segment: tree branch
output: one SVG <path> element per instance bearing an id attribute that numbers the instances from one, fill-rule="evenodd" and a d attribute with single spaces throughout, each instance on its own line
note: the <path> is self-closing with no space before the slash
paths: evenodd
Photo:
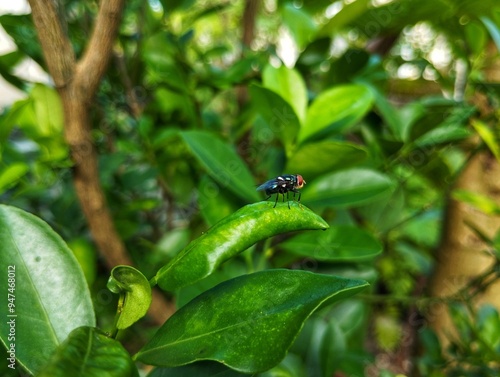
<path id="1" fill-rule="evenodd" d="M 95 93 L 105 72 L 113 50 L 113 44 L 117 34 L 121 19 L 122 10 L 124 6 L 124 0 L 102 0 L 90 39 L 84 54 L 78 63 L 75 75 L 75 86 L 80 89 L 85 97 L 90 100 Z"/>
<path id="2" fill-rule="evenodd" d="M 75 55 L 70 42 L 64 30 L 63 24 L 56 6 L 55 1 L 28 0 L 32 11 L 32 16 L 42 48 L 48 70 L 52 77 L 57 88 L 66 87 L 73 76 L 75 65 Z"/>
<path id="3" fill-rule="evenodd" d="M 62 100 L 65 120 L 64 131 L 74 164 L 73 171 L 73 179 L 76 193 L 94 239 L 109 270 L 117 265 L 132 265 L 132 262 L 116 229 L 99 180 L 98 161 L 97 154 L 92 141 L 91 128 L 90 107 L 111 56 L 114 40 L 118 31 L 124 0 L 102 0 L 96 22 L 87 48 L 81 60 L 77 64 L 70 41 L 64 31 L 65 29 L 56 7 L 54 0 L 29 0 L 32 10 L 32 15 L 39 37 L 49 72 L 53 78 Z M 173 304 L 168 303 L 158 291 L 154 290 L 152 303 L 149 313 L 155 323 L 162 324 L 174 310 Z"/>

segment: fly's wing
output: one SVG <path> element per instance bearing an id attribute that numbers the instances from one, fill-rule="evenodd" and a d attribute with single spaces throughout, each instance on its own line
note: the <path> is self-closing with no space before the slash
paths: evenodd
<path id="1" fill-rule="evenodd" d="M 276 179 L 272 179 L 268 181 L 267 181 L 256 188 L 257 191 L 266 191 L 271 190 L 271 191 L 277 188 L 278 186 L 278 180 Z"/>

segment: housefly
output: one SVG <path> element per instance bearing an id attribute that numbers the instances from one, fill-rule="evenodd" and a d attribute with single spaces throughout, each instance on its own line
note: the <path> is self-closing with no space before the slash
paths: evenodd
<path id="1" fill-rule="evenodd" d="M 297 192 L 298 196 L 298 202 L 300 203 L 301 194 L 298 189 L 302 188 L 306 183 L 301 175 L 289 175 L 287 174 L 271 179 L 257 187 L 257 191 L 264 191 L 267 196 L 266 200 L 270 198 L 273 194 L 277 194 L 275 204 L 273 208 L 275 208 L 278 200 L 279 194 L 283 194 L 283 203 L 286 192 L 288 201 L 289 199 L 289 193 L 292 192 L 294 193 L 294 199 Z M 287 206 L 290 208 L 289 200 Z"/>

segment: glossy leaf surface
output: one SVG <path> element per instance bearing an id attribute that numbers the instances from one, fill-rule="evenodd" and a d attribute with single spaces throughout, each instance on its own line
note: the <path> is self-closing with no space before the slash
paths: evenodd
<path id="1" fill-rule="evenodd" d="M 186 131 L 181 134 L 184 140 L 193 154 L 201 165 L 205 168 L 210 176 L 220 184 L 238 196 L 247 201 L 255 201 L 259 198 L 255 188 L 255 183 L 248 169 L 237 153 L 229 145 L 225 143 L 213 134 L 205 131 Z"/>
<path id="2" fill-rule="evenodd" d="M 321 174 L 335 170 L 343 169 L 357 164 L 366 159 L 367 153 L 365 149 L 351 143 L 334 141 L 329 140 L 307 143 L 303 145 L 288 159 L 287 166 L 285 171 L 290 172 L 299 172 L 307 181 Z"/>
<path id="3" fill-rule="evenodd" d="M 120 294 L 119 316 L 116 325 L 117 329 L 124 329 L 130 326 L 141 318 L 145 316 L 151 303 L 152 298 L 151 287 L 146 277 L 138 270 L 130 266 L 116 266 L 112 271 L 107 285 L 110 290 L 114 293 Z"/>
<path id="4" fill-rule="evenodd" d="M 251 373 L 269 369 L 282 360 L 307 318 L 319 307 L 353 295 L 368 285 L 365 281 L 348 279 L 296 270 L 268 270 L 241 276 L 218 285 L 202 294 L 180 309 L 162 326 L 151 340 L 135 357 L 138 361 L 159 366 L 179 366 L 201 360 L 215 360 L 241 372 Z"/>
<path id="5" fill-rule="evenodd" d="M 0 269 L 6 273 L 11 271 L 13 278 L 12 285 L 8 286 L 7 277 L 0 282 L 0 290 L 7 301 L 8 294 L 14 295 L 13 307 L 9 308 L 9 315 L 17 315 L 9 319 L 14 319 L 16 332 L 15 336 L 16 356 L 19 362 L 31 373 L 36 373 L 44 365 L 60 343 L 65 340 L 68 335 L 74 328 L 87 325 L 95 326 L 94 312 L 87 284 L 82 271 L 72 252 L 58 235 L 42 220 L 15 207 L 0 205 Z M 9 325 L 5 319 L 0 322 L 0 335 L 3 343 L 8 344 Z"/>
<path id="6" fill-rule="evenodd" d="M 264 87 L 270 89 L 278 94 L 291 105 L 299 120 L 303 121 L 305 117 L 307 102 L 307 89 L 303 79 L 297 71 L 283 66 L 275 68 L 271 65 L 267 65 L 263 72 L 263 81 Z"/>
<path id="7" fill-rule="evenodd" d="M 382 250 L 382 246 L 371 234 L 353 226 L 332 226 L 326 231 L 319 234 L 304 233 L 289 239 L 279 245 L 289 252 L 299 255 L 312 258 L 319 261 L 336 262 L 359 262 L 370 259 L 379 254 Z"/>
<path id="8" fill-rule="evenodd" d="M 290 209 L 287 203 L 280 203 L 273 209 L 273 202 L 259 202 L 244 207 L 222 220 L 197 239 L 193 241 L 168 264 L 159 270 L 154 279 L 163 290 L 171 291 L 193 283 L 211 274 L 223 262 L 243 251 L 255 243 L 272 236 L 288 232 L 300 230 L 323 230 L 328 228 L 328 224 L 320 217 L 306 207 L 290 201 Z"/>
<path id="9" fill-rule="evenodd" d="M 349 207 L 370 202 L 376 199 L 384 193 L 388 193 L 394 189 L 394 184 L 388 176 L 373 170 L 362 168 L 355 168 L 322 176 L 319 178 L 307 184 L 303 191 L 302 200 L 306 203 L 313 205 L 341 207 Z"/>
<path id="10" fill-rule="evenodd" d="M 338 86 L 323 92 L 316 98 L 308 109 L 305 123 L 300 132 L 299 137 L 299 143 L 309 138 L 320 137 L 330 132 L 342 132 L 353 125 L 363 117 L 371 107 L 373 102 L 373 94 L 367 87 L 360 85 L 346 85 L 342 86 Z"/>
<path id="11" fill-rule="evenodd" d="M 120 342 L 108 337 L 95 328 L 89 327 L 80 327 L 71 332 L 69 336 L 59 347 L 49 362 L 37 377 L 135 377 L 139 375 L 134 363 L 127 351 L 123 347 Z"/>

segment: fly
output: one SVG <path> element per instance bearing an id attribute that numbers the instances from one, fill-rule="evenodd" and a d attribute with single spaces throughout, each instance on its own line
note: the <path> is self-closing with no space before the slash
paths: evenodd
<path id="1" fill-rule="evenodd" d="M 306 182 L 301 175 L 291 175 L 287 174 L 285 175 L 279 176 L 264 183 L 257 187 L 257 191 L 264 191 L 267 196 L 266 200 L 270 198 L 273 194 L 277 194 L 275 204 L 273 208 L 275 208 L 278 200 L 279 194 L 283 194 L 283 203 L 284 201 L 285 193 L 287 194 L 288 206 L 290 209 L 289 198 L 289 193 L 293 192 L 295 199 L 295 194 L 298 194 L 298 202 L 300 203 L 301 194 L 298 189 L 302 188 Z"/>

